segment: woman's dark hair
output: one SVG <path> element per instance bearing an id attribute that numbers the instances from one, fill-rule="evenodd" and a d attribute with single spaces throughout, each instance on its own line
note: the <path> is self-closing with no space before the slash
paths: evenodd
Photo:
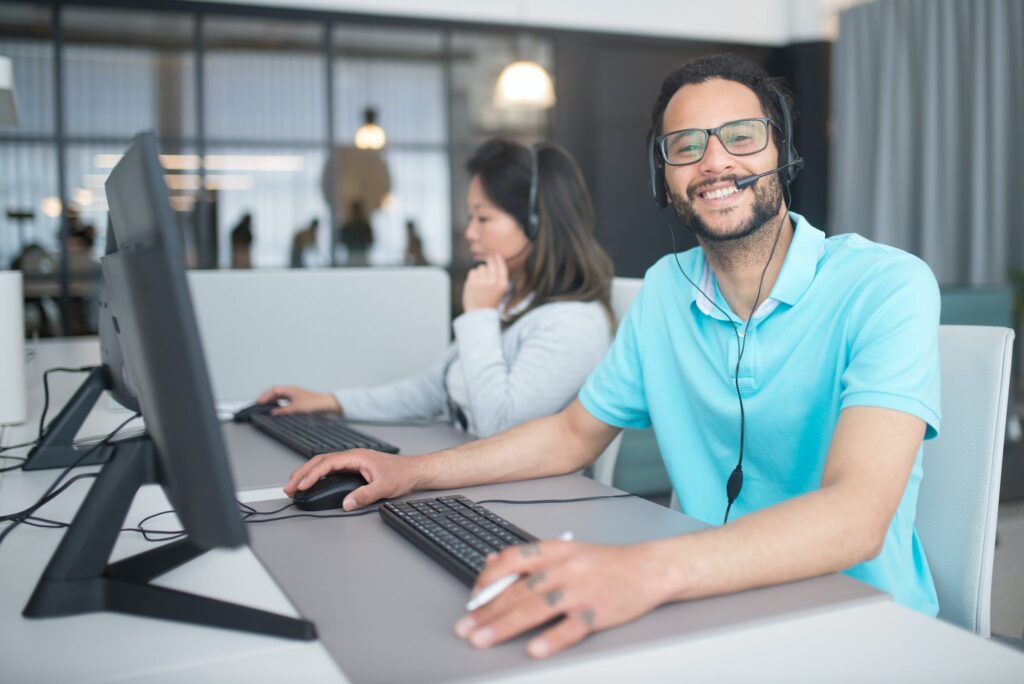
<path id="1" fill-rule="evenodd" d="M 603 305 L 611 321 L 610 292 L 614 272 L 611 260 L 596 239 L 595 216 L 591 198 L 581 171 L 572 156 L 560 146 L 539 143 L 535 146 L 537 178 L 536 195 L 538 221 L 536 234 L 531 236 L 532 248 L 525 262 L 525 291 L 533 293 L 533 300 L 520 315 L 551 301 L 598 301 Z M 490 201 L 514 218 L 525 232 L 529 223 L 529 195 L 534 163 L 533 152 L 526 146 L 502 139 L 492 139 L 481 145 L 467 163 L 468 172 L 479 178 L 484 192 Z"/>

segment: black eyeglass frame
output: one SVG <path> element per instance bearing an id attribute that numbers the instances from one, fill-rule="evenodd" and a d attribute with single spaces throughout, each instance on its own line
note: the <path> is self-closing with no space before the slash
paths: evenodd
<path id="1" fill-rule="evenodd" d="M 749 156 L 760 152 L 766 149 L 771 140 L 770 130 L 765 139 L 765 144 L 757 150 L 743 153 L 731 153 L 720 135 L 720 131 L 724 128 L 734 124 L 750 121 L 757 121 L 765 125 L 767 130 L 771 126 L 781 133 L 781 129 L 775 121 L 769 117 L 755 117 L 735 120 L 724 123 L 718 127 L 706 129 L 702 128 L 691 128 L 672 131 L 661 135 L 656 138 L 657 148 L 662 161 L 669 166 L 685 166 L 700 162 L 705 155 L 712 136 L 716 137 L 728 153 L 734 156 Z M 669 161 L 665 143 L 669 137 L 691 131 L 699 131 L 705 133 L 707 137 L 705 143 L 704 148 L 699 157 L 693 161 L 681 163 L 674 163 Z"/>

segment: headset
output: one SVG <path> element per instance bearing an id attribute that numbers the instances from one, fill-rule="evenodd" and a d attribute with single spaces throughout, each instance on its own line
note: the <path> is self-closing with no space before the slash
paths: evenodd
<path id="1" fill-rule="evenodd" d="M 738 190 L 754 184 L 760 178 L 778 173 L 787 194 L 791 183 L 805 163 L 798 154 L 793 143 L 792 118 L 785 98 L 779 89 L 771 88 L 781 114 L 783 138 L 777 167 L 767 172 L 745 176 L 734 180 Z M 737 338 L 738 352 L 735 381 L 740 410 L 740 444 L 737 464 L 728 478 L 726 485 L 727 504 L 722 525 L 728 522 L 731 507 L 740 494 L 743 484 L 742 468 L 745 438 L 745 414 L 742 395 L 739 387 L 738 376 L 745 346 L 746 336 L 755 311 L 751 311 L 742 336 L 736 322 L 732 324 Z M 654 200 L 659 209 L 665 209 L 669 205 L 664 172 L 664 163 L 658 143 L 658 135 L 652 130 L 648 145 L 648 157 L 651 188 Z M 768 261 L 765 265 L 755 298 L 755 307 L 759 301 L 765 275 L 773 257 L 781 230 L 781 221 Z M 668 223 L 673 243 L 673 255 L 680 272 L 699 292 L 699 287 L 683 270 L 676 253 L 674 233 L 671 223 Z M 721 307 L 712 301 L 713 306 L 721 311 Z M 726 312 L 722 311 L 730 321 Z"/>
<path id="2" fill-rule="evenodd" d="M 783 138 L 779 153 L 778 167 L 766 172 L 736 179 L 737 188 L 742 189 L 752 184 L 761 177 L 778 173 L 784 185 L 788 188 L 805 162 L 798 154 L 793 142 L 792 118 L 786 99 L 779 90 L 772 88 L 772 93 L 781 114 L 782 121 L 781 131 Z M 652 130 L 649 141 L 648 150 L 649 171 L 651 188 L 654 201 L 659 208 L 666 208 L 668 204 L 668 194 L 666 189 L 663 160 L 658 142 L 658 135 Z"/>
<path id="3" fill-rule="evenodd" d="M 530 152 L 531 164 L 531 170 L 529 190 L 528 209 L 528 219 L 525 231 L 527 237 L 531 243 L 535 241 L 539 227 L 538 189 L 539 177 L 539 151 L 534 143 L 528 146 Z"/>

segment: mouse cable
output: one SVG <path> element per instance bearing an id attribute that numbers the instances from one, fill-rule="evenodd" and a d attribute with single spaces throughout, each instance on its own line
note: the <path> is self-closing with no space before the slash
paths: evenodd
<path id="1" fill-rule="evenodd" d="M 19 444 L 4 446 L 0 446 L 0 455 L 4 452 L 20 448 L 33 447 L 42 439 L 44 432 L 45 419 L 48 412 L 50 398 L 49 387 L 49 374 L 57 372 L 81 373 L 94 371 L 99 366 L 83 366 L 81 367 L 56 367 L 48 369 L 43 373 L 44 397 L 44 401 L 42 413 L 40 417 L 37 439 Z M 16 459 L 24 461 L 25 457 L 15 456 L 0 456 L 3 458 Z M 0 469 L 0 473 L 18 468 L 18 466 Z"/>
<path id="2" fill-rule="evenodd" d="M 519 504 L 537 504 L 570 503 L 596 500 L 638 497 L 636 494 L 626 493 L 628 494 L 608 495 L 562 499 L 513 500 L 493 499 L 476 501 L 477 504 L 494 503 Z M 245 522 L 249 524 L 265 523 L 296 518 L 340 518 L 361 516 L 377 512 L 380 506 L 378 505 L 371 508 L 354 512 L 328 514 L 302 513 L 270 518 L 254 519 L 246 519 Z M 275 512 L 267 512 L 268 515 Z"/>
<path id="3" fill-rule="evenodd" d="M 44 504 L 57 497 L 77 481 L 84 479 L 96 478 L 99 474 L 97 471 L 90 473 L 83 473 L 75 476 L 66 482 L 57 489 L 39 501 L 25 509 L 14 513 L 0 515 L 0 522 L 14 520 L 25 515 L 29 515 L 36 510 L 38 504 Z"/>
<path id="4" fill-rule="evenodd" d="M 53 498 L 52 495 L 58 488 L 70 471 L 96 450 L 105 445 L 115 436 L 130 422 L 141 416 L 139 413 L 135 413 L 120 424 L 100 441 L 82 452 L 75 461 L 65 468 L 51 484 L 40 498 L 32 505 L 24 510 L 8 516 L 3 516 L 2 520 L 11 520 L 10 524 L 0 533 L 0 545 L 18 525 Z"/>
<path id="5" fill-rule="evenodd" d="M 361 511 L 341 513 L 320 513 L 312 512 L 291 514 L 283 516 L 253 519 L 257 515 L 274 515 L 294 506 L 293 502 L 272 511 L 259 511 L 246 503 L 238 502 L 242 509 L 243 522 L 250 524 L 266 523 L 299 518 L 315 518 L 319 519 L 359 517 L 378 512 L 379 505 Z M 144 528 L 143 525 L 151 520 L 174 512 L 173 510 L 165 510 L 145 517 L 134 527 L 122 528 L 121 532 L 132 532 L 142 534 L 145 540 L 151 542 L 162 542 L 180 538 L 187 533 L 183 530 L 157 530 Z M 518 505 L 541 504 L 570 503 L 609 499 L 640 498 L 636 493 L 558 499 L 512 500 L 500 499 L 489 499 L 477 501 L 478 504 L 497 503 Z M 67 527 L 68 523 L 33 517 L 26 523 L 37 527 L 54 529 Z"/>
<path id="6" fill-rule="evenodd" d="M 50 398 L 49 387 L 49 375 L 56 372 L 75 373 L 91 372 L 101 366 L 91 365 L 93 366 L 69 367 L 55 367 L 45 370 L 43 374 L 44 398 L 43 409 L 40 418 L 38 432 L 38 439 L 42 440 L 44 433 L 45 420 L 49 405 Z"/>
<path id="7" fill-rule="evenodd" d="M 377 512 L 379 505 L 368 509 L 351 513 L 296 513 L 270 518 L 263 518 L 253 519 L 252 515 L 274 515 L 294 506 L 294 502 L 273 511 L 258 511 L 251 506 L 239 502 L 241 506 L 250 509 L 244 513 L 243 519 L 248 524 L 256 524 L 266 522 L 277 522 L 281 520 L 290 520 L 294 518 L 352 518 Z M 597 501 L 603 499 L 626 499 L 639 496 L 634 494 L 614 494 L 595 497 L 581 497 L 577 499 L 532 499 L 528 500 L 486 499 L 475 503 L 479 504 L 569 504 L 586 501 Z M 139 520 L 138 528 L 148 520 L 172 511 L 163 511 Z M 124 531 L 143 531 L 133 527 Z M 174 533 L 170 530 L 159 530 L 164 533 Z M 158 530 L 146 530 L 152 532 L 157 532 Z"/>
<path id="8" fill-rule="evenodd" d="M 624 494 L 610 495 L 603 495 L 584 497 L 561 499 L 512 500 L 498 499 L 488 499 L 476 501 L 479 504 L 493 503 L 512 504 L 516 505 L 527 504 L 538 504 L 571 503 L 599 500 L 629 498 L 635 497 L 639 498 L 639 494 L 629 493 Z"/>
<path id="9" fill-rule="evenodd" d="M 341 421 L 347 424 L 372 426 L 391 427 L 411 427 L 432 426 L 440 424 L 446 425 L 451 423 L 445 418 L 440 416 L 418 419 L 365 419 L 349 418 L 342 416 Z"/>

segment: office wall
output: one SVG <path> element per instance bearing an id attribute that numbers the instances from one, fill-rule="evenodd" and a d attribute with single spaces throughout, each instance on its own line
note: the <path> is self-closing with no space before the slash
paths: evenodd
<path id="1" fill-rule="evenodd" d="M 463 21 L 680 38 L 776 46 L 797 42 L 834 40 L 837 30 L 837 14 L 841 9 L 867 0 L 732 0 L 727 4 L 693 0 L 556 0 L 517 0 L 513 2 L 487 3 L 474 0 L 300 0 L 293 2 L 278 0 L 215 0 L 221 3 L 297 7 L 343 12 Z"/>
<path id="2" fill-rule="evenodd" d="M 616 0 L 559 0 L 555 2 L 536 0 L 490 3 L 468 0 L 306 0 L 286 3 L 279 0 L 227 0 L 233 4 L 255 4 L 311 8 L 342 12 L 503 24 L 634 34 L 700 38 L 706 40 L 779 44 L 785 42 L 787 0 L 734 0 L 729 4 L 728 20 L 724 20 L 721 7 L 701 0 L 679 0 L 672 2 L 653 0 L 637 0 L 627 3 Z"/>

